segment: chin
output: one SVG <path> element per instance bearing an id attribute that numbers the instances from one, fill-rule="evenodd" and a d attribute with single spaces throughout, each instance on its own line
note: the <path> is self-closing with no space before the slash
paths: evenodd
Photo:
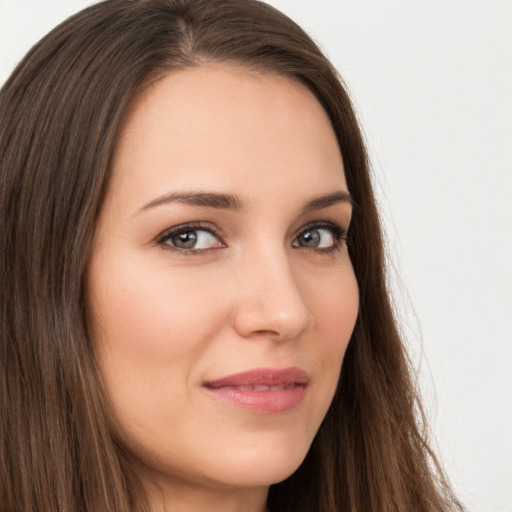
<path id="1" fill-rule="evenodd" d="M 268 486 L 285 480 L 296 471 L 303 461 L 309 449 L 309 443 L 305 446 L 298 442 L 294 443 L 288 440 L 277 446 L 270 444 L 265 446 L 264 441 L 257 446 L 239 448 L 230 452 L 223 457 L 221 468 L 217 463 L 213 466 L 218 480 L 237 487 L 253 487 Z"/>
<path id="2" fill-rule="evenodd" d="M 231 468 L 217 469 L 215 477 L 216 482 L 224 486 L 242 488 L 250 488 L 267 487 L 285 480 L 295 472 L 303 461 L 304 457 L 297 460 L 279 460 L 279 461 L 268 459 L 257 464 L 252 464 L 251 462 Z"/>
<path id="3" fill-rule="evenodd" d="M 268 487 L 286 479 L 295 472 L 303 461 L 309 449 L 309 442 L 292 435 L 284 435 L 278 436 L 261 433 L 250 440 L 244 439 L 229 443 L 229 446 L 221 440 L 215 445 L 208 448 L 199 441 L 186 460 L 177 460 L 169 453 L 167 457 L 161 450 L 158 457 L 154 451 L 152 456 L 148 456 L 148 451 L 142 452 L 136 450 L 136 455 L 144 462 L 146 466 L 152 468 L 168 482 L 175 479 L 182 482 L 186 481 L 213 488 L 253 488 Z"/>

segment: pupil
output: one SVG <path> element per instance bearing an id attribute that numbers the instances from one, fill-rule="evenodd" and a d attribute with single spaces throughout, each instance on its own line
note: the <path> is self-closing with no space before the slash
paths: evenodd
<path id="1" fill-rule="evenodd" d="M 305 246 L 312 247 L 316 247 L 319 245 L 320 241 L 320 235 L 318 231 L 316 230 L 312 230 L 305 232 L 302 237 L 303 242 Z"/>
<path id="2" fill-rule="evenodd" d="M 197 241 L 197 233 L 194 231 L 186 231 L 188 232 L 183 232 L 176 235 L 172 237 L 172 241 L 174 246 L 181 248 L 193 248 Z"/>

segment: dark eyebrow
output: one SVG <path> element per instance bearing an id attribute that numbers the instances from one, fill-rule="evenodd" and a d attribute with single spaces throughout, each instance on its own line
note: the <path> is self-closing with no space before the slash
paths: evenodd
<path id="1" fill-rule="evenodd" d="M 163 195 L 156 198 L 145 204 L 138 212 L 142 212 L 157 206 L 170 203 L 177 202 L 192 206 L 196 206 L 217 209 L 224 209 L 236 211 L 240 211 L 245 210 L 246 206 L 242 199 L 235 195 L 220 193 L 192 192 L 177 192 Z M 326 195 L 319 196 L 307 202 L 302 211 L 303 214 L 308 212 L 325 208 L 341 202 L 345 202 L 353 205 L 354 201 L 348 192 L 342 191 L 337 191 Z"/>
<path id="2" fill-rule="evenodd" d="M 232 194 L 206 193 L 201 192 L 181 193 L 177 192 L 163 195 L 152 200 L 143 206 L 139 211 L 144 211 L 157 206 L 168 203 L 177 202 L 192 206 L 206 207 L 216 209 L 225 209 L 239 211 L 244 209 L 245 205 L 240 198 Z"/>
<path id="3" fill-rule="evenodd" d="M 309 201 L 306 204 L 303 209 L 303 213 L 307 213 L 312 211 L 321 209 L 326 208 L 338 203 L 343 202 L 349 203 L 350 205 L 354 206 L 354 201 L 352 197 L 348 192 L 342 191 L 338 191 L 325 195 L 319 196 Z"/>

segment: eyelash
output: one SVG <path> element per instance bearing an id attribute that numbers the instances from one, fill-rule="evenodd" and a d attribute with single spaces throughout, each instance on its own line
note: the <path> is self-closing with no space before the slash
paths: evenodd
<path id="1" fill-rule="evenodd" d="M 294 241 L 302 234 L 309 230 L 320 229 L 328 229 L 332 232 L 333 238 L 333 245 L 329 247 L 309 249 L 325 255 L 333 254 L 339 251 L 345 243 L 346 246 L 349 242 L 348 230 L 337 224 L 329 221 L 314 221 L 302 227 L 295 237 Z M 307 247 L 296 247 L 299 249 L 308 249 Z"/>
<path id="2" fill-rule="evenodd" d="M 165 249 L 179 254 L 184 256 L 204 254 L 224 247 L 220 247 L 201 249 L 186 249 L 177 247 L 167 243 L 172 237 L 188 231 L 192 231 L 199 230 L 208 232 L 220 241 L 225 248 L 227 246 L 220 231 L 215 225 L 202 222 L 191 222 L 176 226 L 164 232 L 156 238 L 156 243 Z M 346 246 L 349 242 L 348 230 L 335 223 L 328 221 L 314 221 L 302 227 L 293 240 L 294 241 L 304 233 L 309 230 L 320 229 L 329 229 L 332 233 L 334 242 L 332 246 L 323 248 L 311 248 L 300 246 L 294 246 L 294 248 L 310 250 L 327 255 L 332 254 L 340 250 L 345 243 Z"/>
<path id="3" fill-rule="evenodd" d="M 209 223 L 199 222 L 191 222 L 179 225 L 167 230 L 157 237 L 156 243 L 165 249 L 185 256 L 192 255 L 204 254 L 212 250 L 215 250 L 219 248 L 199 249 L 185 249 L 174 246 L 165 242 L 169 241 L 173 236 L 190 231 L 200 230 L 208 232 L 218 239 L 225 247 L 226 245 L 220 231 L 215 225 Z"/>

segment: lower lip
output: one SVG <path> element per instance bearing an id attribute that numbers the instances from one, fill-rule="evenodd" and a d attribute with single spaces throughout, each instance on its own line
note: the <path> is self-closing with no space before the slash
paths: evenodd
<path id="1" fill-rule="evenodd" d="M 299 405 L 302 401 L 305 395 L 305 385 L 295 385 L 293 387 L 281 390 L 256 391 L 252 390 L 242 390 L 235 387 L 225 387 L 213 388 L 207 387 L 206 389 L 220 400 L 251 411 L 264 414 L 273 414 L 282 413 L 290 410 Z"/>

